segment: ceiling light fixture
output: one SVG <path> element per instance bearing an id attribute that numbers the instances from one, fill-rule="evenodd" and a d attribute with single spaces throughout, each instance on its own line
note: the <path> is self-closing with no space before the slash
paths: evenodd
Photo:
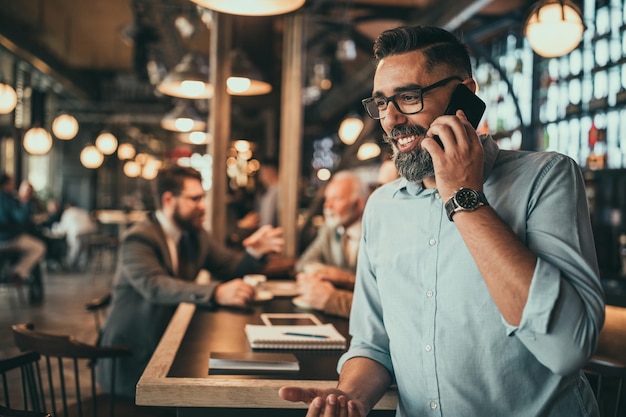
<path id="1" fill-rule="evenodd" d="M 52 138 L 49 132 L 45 129 L 41 127 L 31 127 L 25 134 L 23 139 L 23 143 L 25 150 L 29 153 L 33 155 L 44 155 L 51 149 L 52 145 Z"/>
<path id="2" fill-rule="evenodd" d="M 136 151 L 133 145 L 129 143 L 123 143 L 118 146 L 117 153 L 118 159 L 123 160 L 129 160 L 135 157 L 136 153 Z"/>
<path id="3" fill-rule="evenodd" d="M 550 58 L 562 56 L 567 54 L 577 47 L 581 40 L 585 29 L 580 8 L 570 0 L 542 0 L 535 4 L 524 25 L 524 32 L 532 49 L 540 56 Z"/>
<path id="4" fill-rule="evenodd" d="M 364 125 L 363 119 L 355 114 L 350 114 L 342 121 L 338 130 L 338 135 L 340 139 L 343 143 L 347 145 L 351 145 L 356 142 L 363 129 Z"/>
<path id="5" fill-rule="evenodd" d="M 7 114 L 13 111 L 17 104 L 17 95 L 15 89 L 11 85 L 0 82 L 0 114 Z"/>
<path id="6" fill-rule="evenodd" d="M 189 101 L 181 100 L 175 107 L 175 108 L 164 116 L 161 121 L 161 127 L 167 130 L 178 132 L 205 131 L 208 123 L 201 117 L 190 103 Z"/>
<path id="7" fill-rule="evenodd" d="M 73 116 L 69 114 L 65 113 L 61 113 L 53 120 L 52 127 L 52 131 L 55 136 L 59 139 L 64 140 L 70 140 L 74 138 L 77 134 L 79 129 L 79 125 L 77 119 Z"/>
<path id="8" fill-rule="evenodd" d="M 210 143 L 212 137 L 209 133 L 201 131 L 193 131 L 191 132 L 181 133 L 177 136 L 181 142 L 191 144 L 198 145 L 202 145 Z"/>
<path id="9" fill-rule="evenodd" d="M 180 98 L 199 99 L 211 98 L 214 92 L 213 87 L 209 82 L 208 67 L 200 64 L 200 58 L 196 55 L 190 53 L 184 56 L 180 63 L 173 70 L 168 73 L 161 83 L 157 86 L 157 90 L 163 94 Z"/>
<path id="10" fill-rule="evenodd" d="M 231 52 L 231 75 L 227 80 L 227 92 L 232 95 L 249 96 L 267 94 L 272 91 L 272 86 L 264 80 L 261 73 L 248 57 L 245 52 L 240 49 L 237 49 Z"/>
<path id="11" fill-rule="evenodd" d="M 104 161 L 104 155 L 99 151 L 97 147 L 93 145 L 84 147 L 80 154 L 80 160 L 83 166 L 90 169 L 96 169 L 100 167 Z"/>
<path id="12" fill-rule="evenodd" d="M 376 157 L 380 155 L 381 151 L 380 147 L 377 143 L 367 142 L 361 145 L 358 150 L 356 155 L 358 160 L 363 161 L 371 159 Z"/>
<path id="13" fill-rule="evenodd" d="M 304 5 L 305 0 L 256 0 L 252 1 L 248 0 L 190 0 L 203 7 L 216 11 L 229 14 L 252 16 L 266 16 L 284 14 L 297 10 Z"/>
<path id="14" fill-rule="evenodd" d="M 101 153 L 105 155 L 109 155 L 113 154 L 116 150 L 118 146 L 118 141 L 116 137 L 112 133 L 108 132 L 101 132 L 96 139 L 95 144 L 97 148 Z"/>

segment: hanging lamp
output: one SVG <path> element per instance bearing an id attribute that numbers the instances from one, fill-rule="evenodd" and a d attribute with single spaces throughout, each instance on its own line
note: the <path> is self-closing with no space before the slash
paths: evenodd
<path id="1" fill-rule="evenodd" d="M 201 117 L 190 103 L 188 100 L 181 100 L 175 107 L 175 108 L 164 116 L 161 121 L 161 127 L 164 129 L 177 132 L 181 132 L 202 131 L 206 130 L 207 122 Z"/>
<path id="2" fill-rule="evenodd" d="M 338 130 L 338 135 L 340 139 L 344 144 L 348 145 L 352 145 L 357 139 L 361 133 L 363 129 L 364 125 L 363 119 L 355 114 L 349 114 L 341 123 Z"/>
<path id="3" fill-rule="evenodd" d="M 7 114 L 13 111 L 17 104 L 17 95 L 15 89 L 11 85 L 0 82 L 0 114 Z"/>
<path id="4" fill-rule="evenodd" d="M 161 83 L 157 86 L 157 90 L 163 94 L 180 98 L 195 99 L 204 99 L 213 97 L 213 87 L 209 82 L 208 68 L 200 64 L 200 58 L 196 55 L 190 53 L 184 56 L 180 63 L 174 69 L 168 73 Z"/>
<path id="5" fill-rule="evenodd" d="M 585 29 L 580 8 L 570 0 L 542 0 L 534 5 L 524 25 L 524 32 L 532 49 L 540 56 L 550 58 L 562 56 L 567 54 L 577 47 L 581 40 Z"/>
<path id="6" fill-rule="evenodd" d="M 67 113 L 61 113 L 53 120 L 52 127 L 52 131 L 55 136 L 59 139 L 64 140 L 70 140 L 74 138 L 77 134 L 79 129 L 79 125 L 77 119 L 73 116 Z"/>
<path id="7" fill-rule="evenodd" d="M 80 156 L 80 163 L 87 168 L 91 169 L 95 169 L 100 167 L 104 161 L 104 155 L 100 152 L 96 146 L 92 145 L 88 145 L 81 151 Z"/>
<path id="8" fill-rule="evenodd" d="M 203 7 L 216 11 L 229 14 L 252 16 L 265 16 L 285 14 L 296 10 L 304 5 L 305 0 L 190 0 Z"/>
<path id="9" fill-rule="evenodd" d="M 117 149 L 118 145 L 118 141 L 116 137 L 110 132 L 105 131 L 100 133 L 96 139 L 95 145 L 100 152 L 105 155 L 110 155 L 114 153 Z"/>
<path id="10" fill-rule="evenodd" d="M 240 49 L 236 49 L 231 52 L 231 75 L 227 80 L 227 92 L 232 95 L 249 96 L 267 94 L 272 91 L 272 87 L 268 82 L 264 80 L 261 73 L 248 57 L 244 51 Z"/>
<path id="11" fill-rule="evenodd" d="M 45 129 L 41 127 L 31 127 L 25 134 L 23 140 L 23 144 L 24 148 L 29 154 L 34 155 L 43 155 L 47 153 L 51 149 L 52 145 L 52 138 L 49 132 Z"/>
<path id="12" fill-rule="evenodd" d="M 24 134 L 23 143 L 24 149 L 29 153 L 33 155 L 42 155 L 47 153 L 52 148 L 52 138 L 50 134 L 43 126 L 45 118 L 45 107 L 46 93 L 42 91 L 33 90 L 31 94 L 31 117 L 32 127 Z"/>

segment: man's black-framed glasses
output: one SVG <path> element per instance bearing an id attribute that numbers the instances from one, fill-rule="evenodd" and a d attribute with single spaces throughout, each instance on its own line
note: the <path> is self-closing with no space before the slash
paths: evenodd
<path id="1" fill-rule="evenodd" d="M 463 81 L 459 76 L 451 76 L 425 87 L 405 90 L 388 97 L 380 96 L 369 97 L 361 101 L 369 116 L 374 119 L 383 119 L 386 115 L 389 102 L 392 102 L 399 112 L 406 115 L 416 114 L 422 111 L 424 107 L 423 102 L 423 94 L 438 87 L 444 86 L 453 80 Z"/>

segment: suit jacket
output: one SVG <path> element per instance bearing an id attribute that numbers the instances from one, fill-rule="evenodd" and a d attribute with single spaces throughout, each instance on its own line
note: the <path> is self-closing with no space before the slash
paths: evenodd
<path id="1" fill-rule="evenodd" d="M 331 228 L 324 225 L 319 228 L 316 238 L 307 248 L 299 258 L 294 268 L 298 272 L 303 272 L 307 264 L 318 263 L 334 266 L 346 270 L 354 275 L 356 270 L 356 265 L 350 266 L 342 247 L 341 238 L 336 228 Z M 352 291 L 338 289 L 332 293 L 323 310 L 324 313 L 349 318 L 353 295 Z"/>
<path id="2" fill-rule="evenodd" d="M 101 337 L 101 344 L 107 346 L 120 345 L 130 347 L 133 356 L 117 360 L 116 373 L 116 394 L 134 398 L 136 384 L 156 347 L 179 302 L 188 302 L 203 306 L 211 306 L 213 293 L 219 282 L 211 281 L 207 286 L 193 282 L 200 269 L 207 269 L 215 279 L 226 280 L 260 271 L 264 265 L 246 253 L 239 254 L 214 242 L 205 230 L 198 230 L 193 239 L 197 250 L 191 257 L 189 268 L 184 268 L 186 276 L 177 277 L 173 269 L 165 234 L 153 213 L 145 221 L 135 225 L 124 234 L 119 249 L 115 280 L 112 292 L 112 302 Z M 102 360 L 98 368 L 99 381 L 105 389 L 109 389 L 111 377 L 109 360 Z"/>

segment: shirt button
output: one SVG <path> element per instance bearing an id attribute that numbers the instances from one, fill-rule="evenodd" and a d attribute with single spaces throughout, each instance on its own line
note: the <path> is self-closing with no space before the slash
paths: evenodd
<path id="1" fill-rule="evenodd" d="M 434 239 L 430 239 L 429 241 L 429 245 L 432 246 L 433 246 L 438 242 Z"/>
<path id="2" fill-rule="evenodd" d="M 430 291 L 430 290 L 426 292 L 426 296 L 430 298 L 431 297 L 433 296 L 433 291 Z"/>
<path id="3" fill-rule="evenodd" d="M 437 191 L 434 195 L 435 199 L 440 199 L 441 197 L 439 193 Z"/>
<path id="4" fill-rule="evenodd" d="M 435 401 L 431 401 L 430 404 L 430 408 L 434 410 L 435 409 L 439 406 L 438 405 Z"/>
<path id="5" fill-rule="evenodd" d="M 424 349 L 426 350 L 424 351 L 430 352 L 432 350 L 432 346 L 427 344 L 428 345 L 425 345 Z"/>

